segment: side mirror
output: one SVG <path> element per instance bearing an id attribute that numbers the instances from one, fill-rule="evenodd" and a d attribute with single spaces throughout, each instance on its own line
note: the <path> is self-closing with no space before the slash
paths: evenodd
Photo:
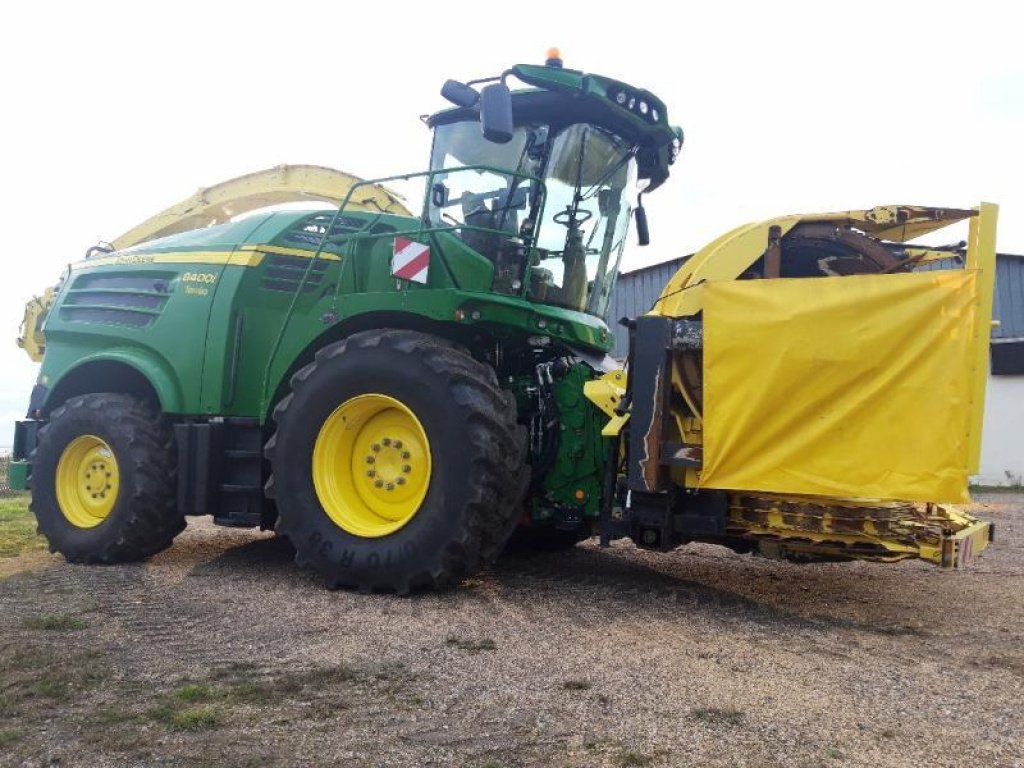
<path id="1" fill-rule="evenodd" d="M 477 104 L 480 98 L 480 94 L 472 87 L 455 80 L 449 79 L 442 86 L 441 93 L 442 97 L 457 106 L 464 107 L 471 107 Z"/>
<path id="2" fill-rule="evenodd" d="M 650 235 L 647 216 L 641 200 L 638 199 L 638 204 L 634 211 L 638 241 L 639 246 L 647 246 L 650 242 Z"/>
<path id="3" fill-rule="evenodd" d="M 514 128 L 511 94 L 510 89 L 503 83 L 494 83 L 483 88 L 480 97 L 480 119 L 483 135 L 489 141 L 502 144 L 507 143 L 513 138 Z"/>

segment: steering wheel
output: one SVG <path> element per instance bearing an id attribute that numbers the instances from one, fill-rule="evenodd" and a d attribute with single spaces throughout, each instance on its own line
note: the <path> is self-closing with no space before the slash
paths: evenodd
<path id="1" fill-rule="evenodd" d="M 593 217 L 593 211 L 586 209 L 579 209 L 573 210 L 572 206 L 567 206 L 566 209 L 558 213 L 553 216 L 553 221 L 568 228 L 574 224 L 579 225 L 584 223 Z"/>

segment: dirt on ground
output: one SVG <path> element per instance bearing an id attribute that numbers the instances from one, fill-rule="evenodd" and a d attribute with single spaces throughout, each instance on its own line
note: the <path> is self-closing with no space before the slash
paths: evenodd
<path id="1" fill-rule="evenodd" d="M 622 541 L 605 550 L 590 542 L 567 553 L 509 557 L 454 591 L 403 598 L 324 590 L 312 573 L 296 569 L 288 545 L 267 534 L 227 530 L 194 520 L 170 549 L 144 565 L 77 567 L 41 552 L 3 559 L 0 581 L 0 764 L 36 766 L 480 766 L 1024 766 L 1024 495 L 995 494 L 980 498 L 975 511 L 997 523 L 997 543 L 966 572 L 945 572 L 923 563 L 796 565 L 737 555 L 713 546 L 691 545 L 669 554 L 646 553 Z"/>

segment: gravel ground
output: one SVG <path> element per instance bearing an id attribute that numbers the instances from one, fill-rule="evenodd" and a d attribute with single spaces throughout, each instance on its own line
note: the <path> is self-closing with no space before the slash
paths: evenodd
<path id="1" fill-rule="evenodd" d="M 0 562 L 0 765 L 139 765 L 566 766 L 1024 766 L 1024 494 L 979 497 L 979 513 L 997 522 L 998 542 L 967 572 L 944 572 L 922 563 L 796 566 L 695 544 L 666 555 L 643 552 L 621 541 L 606 551 L 588 543 L 566 554 L 510 558 L 453 592 L 400 598 L 325 591 L 310 573 L 296 570 L 286 545 L 263 534 L 225 530 L 194 521 L 171 549 L 142 566 L 78 567 L 41 553 Z"/>

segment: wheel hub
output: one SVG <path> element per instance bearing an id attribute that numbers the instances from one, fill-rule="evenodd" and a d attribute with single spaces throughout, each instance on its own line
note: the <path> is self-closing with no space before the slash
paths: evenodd
<path id="1" fill-rule="evenodd" d="M 91 528 L 98 525 L 109 516 L 115 505 L 118 496 L 120 477 L 117 460 L 109 444 L 103 439 L 93 435 L 83 435 L 69 442 L 61 454 L 56 471 L 56 488 L 59 507 L 69 522 L 80 528 Z"/>
<path id="2" fill-rule="evenodd" d="M 325 512 L 342 529 L 357 536 L 378 537 L 390 534 L 404 526 L 414 517 L 427 493 L 431 471 L 431 456 L 426 432 L 413 412 L 399 400 L 385 395 L 367 394 L 350 399 L 337 408 L 323 424 L 314 447 L 313 466 L 314 487 Z"/>

